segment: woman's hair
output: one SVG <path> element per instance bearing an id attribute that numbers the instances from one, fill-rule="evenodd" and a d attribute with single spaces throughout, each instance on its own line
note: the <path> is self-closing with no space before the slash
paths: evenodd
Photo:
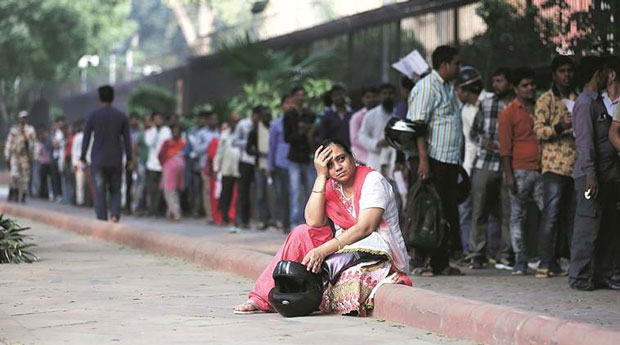
<path id="1" fill-rule="evenodd" d="M 320 144 L 324 147 L 326 147 L 333 144 L 342 147 L 345 152 L 353 158 L 353 154 L 349 146 L 342 142 L 341 140 L 333 138 L 329 138 L 331 139 L 326 139 Z"/>

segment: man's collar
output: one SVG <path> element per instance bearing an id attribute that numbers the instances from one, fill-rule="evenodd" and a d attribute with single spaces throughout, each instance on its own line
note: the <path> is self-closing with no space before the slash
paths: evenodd
<path id="1" fill-rule="evenodd" d="M 443 84 L 447 84 L 447 83 L 441 76 L 437 70 L 433 69 L 431 73 L 433 75 L 438 78 L 439 78 L 439 79 Z"/>

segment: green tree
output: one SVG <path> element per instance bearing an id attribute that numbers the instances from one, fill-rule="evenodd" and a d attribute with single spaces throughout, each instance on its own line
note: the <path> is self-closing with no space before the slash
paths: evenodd
<path id="1" fill-rule="evenodd" d="M 146 84 L 141 84 L 132 90 L 127 100 L 127 107 L 130 113 L 136 113 L 140 116 L 150 115 L 154 111 L 158 111 L 165 116 L 174 112 L 176 103 L 174 95 L 168 90 L 158 85 L 144 83 Z"/>
<path id="2" fill-rule="evenodd" d="M 487 30 L 483 33 L 475 36 L 472 40 L 461 45 L 460 54 L 461 60 L 479 69 L 483 74 L 488 76 L 497 68 L 501 66 L 546 66 L 555 53 L 556 48 L 554 31 L 550 30 L 551 26 L 550 20 L 541 17 L 539 8 L 532 6 L 518 8 L 509 4 L 504 0 L 482 0 L 475 13 L 483 19 L 487 26 Z"/>
<path id="3" fill-rule="evenodd" d="M 35 89 L 44 83 L 65 80 L 78 74 L 76 64 L 81 55 L 88 53 L 105 56 L 113 46 L 113 42 L 124 39 L 124 35 L 132 31 L 131 22 L 125 21 L 129 8 L 129 0 L 113 0 L 102 2 L 83 0 L 76 1 L 66 0 L 2 0 L 0 4 L 0 57 L 0 115 L 6 127 L 7 115 L 7 99 L 16 99 L 17 86 Z"/>

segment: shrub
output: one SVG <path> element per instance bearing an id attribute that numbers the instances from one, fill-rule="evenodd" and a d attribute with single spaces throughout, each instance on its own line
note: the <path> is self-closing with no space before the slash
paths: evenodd
<path id="1" fill-rule="evenodd" d="M 21 227 L 13 220 L 8 218 L 4 218 L 4 215 L 0 215 L 0 263 L 31 263 L 38 260 L 37 256 L 30 252 L 29 249 L 37 245 L 33 243 L 26 243 L 26 240 L 31 238 L 22 233 L 30 228 L 28 227 Z"/>
<path id="2" fill-rule="evenodd" d="M 176 102 L 173 93 L 163 87 L 153 84 L 141 84 L 132 90 L 127 100 L 127 107 L 130 113 L 135 112 L 141 116 L 150 115 L 154 109 L 165 115 L 172 114 L 175 110 L 175 106 Z"/>

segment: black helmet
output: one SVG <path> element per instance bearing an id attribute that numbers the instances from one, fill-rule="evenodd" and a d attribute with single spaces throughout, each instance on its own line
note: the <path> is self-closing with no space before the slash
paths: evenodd
<path id="1" fill-rule="evenodd" d="M 406 119 L 401 119 L 397 117 L 392 117 L 386 125 L 384 132 L 385 138 L 389 145 L 398 150 L 405 151 L 412 151 L 417 149 L 417 138 L 422 135 L 425 135 L 427 130 L 427 125 L 422 121 L 413 121 Z"/>
<path id="2" fill-rule="evenodd" d="M 480 73 L 476 69 L 472 67 L 467 66 L 463 67 L 457 77 L 456 77 L 454 85 L 456 86 L 463 87 L 470 85 L 476 82 L 481 81 L 482 78 Z"/>
<path id="3" fill-rule="evenodd" d="M 321 277 L 307 270 L 305 265 L 295 262 L 286 260 L 282 260 L 276 266 L 273 273 L 273 278 L 275 282 L 275 287 L 269 292 L 268 299 L 273 308 L 284 317 L 295 317 L 308 315 L 317 310 L 321 302 L 323 293 Z"/>

